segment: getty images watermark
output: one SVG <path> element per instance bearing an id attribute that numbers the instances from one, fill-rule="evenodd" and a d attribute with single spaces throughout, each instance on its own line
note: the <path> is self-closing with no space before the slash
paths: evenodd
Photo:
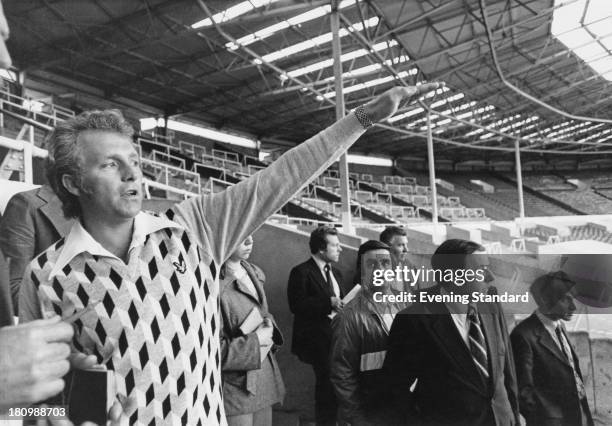
<path id="1" fill-rule="evenodd" d="M 584 308 L 583 312 L 612 314 L 612 254 L 498 254 L 477 258 L 474 264 L 465 265 L 465 256 L 447 255 L 442 261 L 443 268 L 431 267 L 431 255 L 410 254 L 400 265 L 383 265 L 380 261 L 361 265 L 361 285 L 367 289 L 367 297 L 372 303 L 385 304 L 444 303 L 452 313 L 455 306 L 459 313 L 462 305 L 475 304 L 501 304 L 507 314 L 531 314 L 537 305 L 530 291 L 531 284 L 540 276 L 557 271 L 564 271 L 575 284 L 572 290 L 579 312 Z"/>

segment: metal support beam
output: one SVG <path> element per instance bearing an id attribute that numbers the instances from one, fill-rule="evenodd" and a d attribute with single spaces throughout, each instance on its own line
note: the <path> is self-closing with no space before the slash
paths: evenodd
<path id="1" fill-rule="evenodd" d="M 524 219 L 525 215 L 524 200 L 523 191 L 522 176 L 521 163 L 520 150 L 520 146 L 519 139 L 515 139 L 515 159 L 516 177 L 518 194 L 519 202 L 519 213 L 520 219 Z"/>
<path id="2" fill-rule="evenodd" d="M 432 132 L 431 121 L 431 113 L 429 110 L 427 113 L 427 146 L 428 158 L 429 178 L 431 191 L 432 203 L 432 219 L 434 226 L 434 239 L 437 234 L 438 217 L 437 198 L 437 194 L 435 170 L 434 152 Z"/>
<path id="3" fill-rule="evenodd" d="M 336 101 L 335 109 L 336 113 L 336 119 L 339 120 L 345 116 L 345 106 L 343 92 L 342 70 L 341 51 L 341 46 L 339 34 L 339 23 L 338 0 L 332 0 L 332 11 L 330 17 L 332 37 L 332 50 L 334 77 L 335 81 Z M 342 204 L 341 211 L 341 219 L 344 232 L 353 234 L 351 218 L 349 180 L 347 155 L 345 152 L 339 160 L 340 195 Z"/>
<path id="4" fill-rule="evenodd" d="M 24 177 L 24 181 L 29 184 L 33 184 L 33 178 L 32 153 L 32 149 L 34 145 L 34 127 L 30 125 L 28 135 L 28 141 L 24 141 L 23 148 Z"/>

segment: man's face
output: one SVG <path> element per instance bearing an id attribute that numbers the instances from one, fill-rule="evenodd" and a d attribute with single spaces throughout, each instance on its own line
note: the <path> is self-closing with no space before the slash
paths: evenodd
<path id="1" fill-rule="evenodd" d="M 398 264 L 405 257 L 408 252 L 408 240 L 407 236 L 397 235 L 392 237 L 389 245 L 391 250 L 391 255 L 394 261 Z"/>
<path id="2" fill-rule="evenodd" d="M 77 190 L 84 216 L 99 219 L 106 222 L 119 221 L 132 218 L 141 210 L 142 202 L 142 173 L 140 167 L 138 154 L 134 148 L 130 138 L 115 132 L 90 130 L 80 134 L 78 140 L 81 173 L 81 181 Z"/>
<path id="3" fill-rule="evenodd" d="M 465 256 L 465 271 L 470 270 L 474 271 L 474 276 L 478 277 L 477 271 L 482 271 L 482 276 L 484 279 L 480 280 L 476 279 L 463 286 L 467 293 L 478 292 L 485 292 L 488 284 L 494 280 L 494 277 L 492 273 L 489 269 L 489 260 L 487 254 L 480 252 L 475 252 Z"/>
<path id="4" fill-rule="evenodd" d="M 241 243 L 232 255 L 231 258 L 235 260 L 246 260 L 249 258 L 253 248 L 253 240 L 251 236 L 249 236 Z"/>
<path id="5" fill-rule="evenodd" d="M 332 262 L 338 262 L 340 254 L 342 250 L 338 237 L 335 235 L 325 235 L 326 244 L 327 244 L 325 249 L 319 251 L 319 255 L 324 261 L 329 263 Z"/>
<path id="6" fill-rule="evenodd" d="M 374 288 L 373 286 L 374 270 L 388 270 L 392 269 L 392 264 L 391 255 L 389 251 L 385 249 L 376 249 L 364 253 L 361 258 L 361 282 L 364 287 L 370 289 Z M 385 281 L 383 285 L 375 288 L 382 290 L 389 287 L 390 283 Z"/>
<path id="7" fill-rule="evenodd" d="M 576 306 L 574 301 L 574 297 L 569 293 L 566 293 L 557 303 L 547 310 L 546 315 L 554 321 L 559 320 L 570 321 L 573 315 L 576 310 Z"/>

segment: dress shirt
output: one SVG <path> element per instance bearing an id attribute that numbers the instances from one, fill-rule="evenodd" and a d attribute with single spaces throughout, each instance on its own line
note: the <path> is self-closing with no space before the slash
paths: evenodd
<path id="1" fill-rule="evenodd" d="M 468 306 L 461 303 L 453 303 L 449 302 L 445 304 L 449 311 L 454 324 L 462 339 L 469 349 L 469 327 L 470 325 L 467 319 L 467 310 Z M 445 295 L 449 295 L 449 293 L 443 288 L 440 289 L 440 294 Z"/>
<path id="2" fill-rule="evenodd" d="M 339 298 L 340 296 L 340 291 L 339 286 L 335 278 L 332 270 L 331 269 L 331 264 L 327 263 L 320 259 L 316 256 L 312 256 L 312 257 L 319 268 L 325 281 L 327 280 L 325 271 L 324 269 L 326 264 L 329 264 L 330 268 L 330 274 L 334 296 Z"/>

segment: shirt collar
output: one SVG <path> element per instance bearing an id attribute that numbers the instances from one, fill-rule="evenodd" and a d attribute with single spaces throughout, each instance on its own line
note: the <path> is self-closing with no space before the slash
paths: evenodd
<path id="1" fill-rule="evenodd" d="M 467 321 L 468 305 L 458 302 L 444 302 L 444 303 L 448 309 L 452 316 L 456 317 L 463 322 Z M 445 288 L 441 286 L 440 289 L 440 295 L 446 295 L 450 296 L 450 294 Z"/>
<path id="2" fill-rule="evenodd" d="M 321 271 L 325 271 L 324 270 L 325 265 L 329 264 L 318 257 L 314 255 L 311 256 Z M 330 265 L 330 270 L 331 268 L 331 263 Z"/>
<path id="3" fill-rule="evenodd" d="M 120 260 L 106 249 L 97 241 L 90 234 L 82 225 L 80 220 L 76 220 L 69 233 L 66 237 L 65 242 L 54 266 L 50 273 L 49 279 L 53 278 L 57 274 L 78 255 L 86 252 L 95 256 L 108 257 Z M 164 228 L 182 228 L 179 224 L 164 217 L 155 216 L 141 211 L 134 217 L 134 226 L 131 243 L 128 252 L 137 247 L 143 245 L 147 236 Z"/>
<path id="4" fill-rule="evenodd" d="M 556 328 L 560 325 L 560 321 L 559 320 L 555 321 L 551 319 L 545 315 L 538 309 L 536 310 L 536 315 L 542 323 L 546 329 L 547 329 L 553 333 L 557 332 L 556 331 Z"/>

